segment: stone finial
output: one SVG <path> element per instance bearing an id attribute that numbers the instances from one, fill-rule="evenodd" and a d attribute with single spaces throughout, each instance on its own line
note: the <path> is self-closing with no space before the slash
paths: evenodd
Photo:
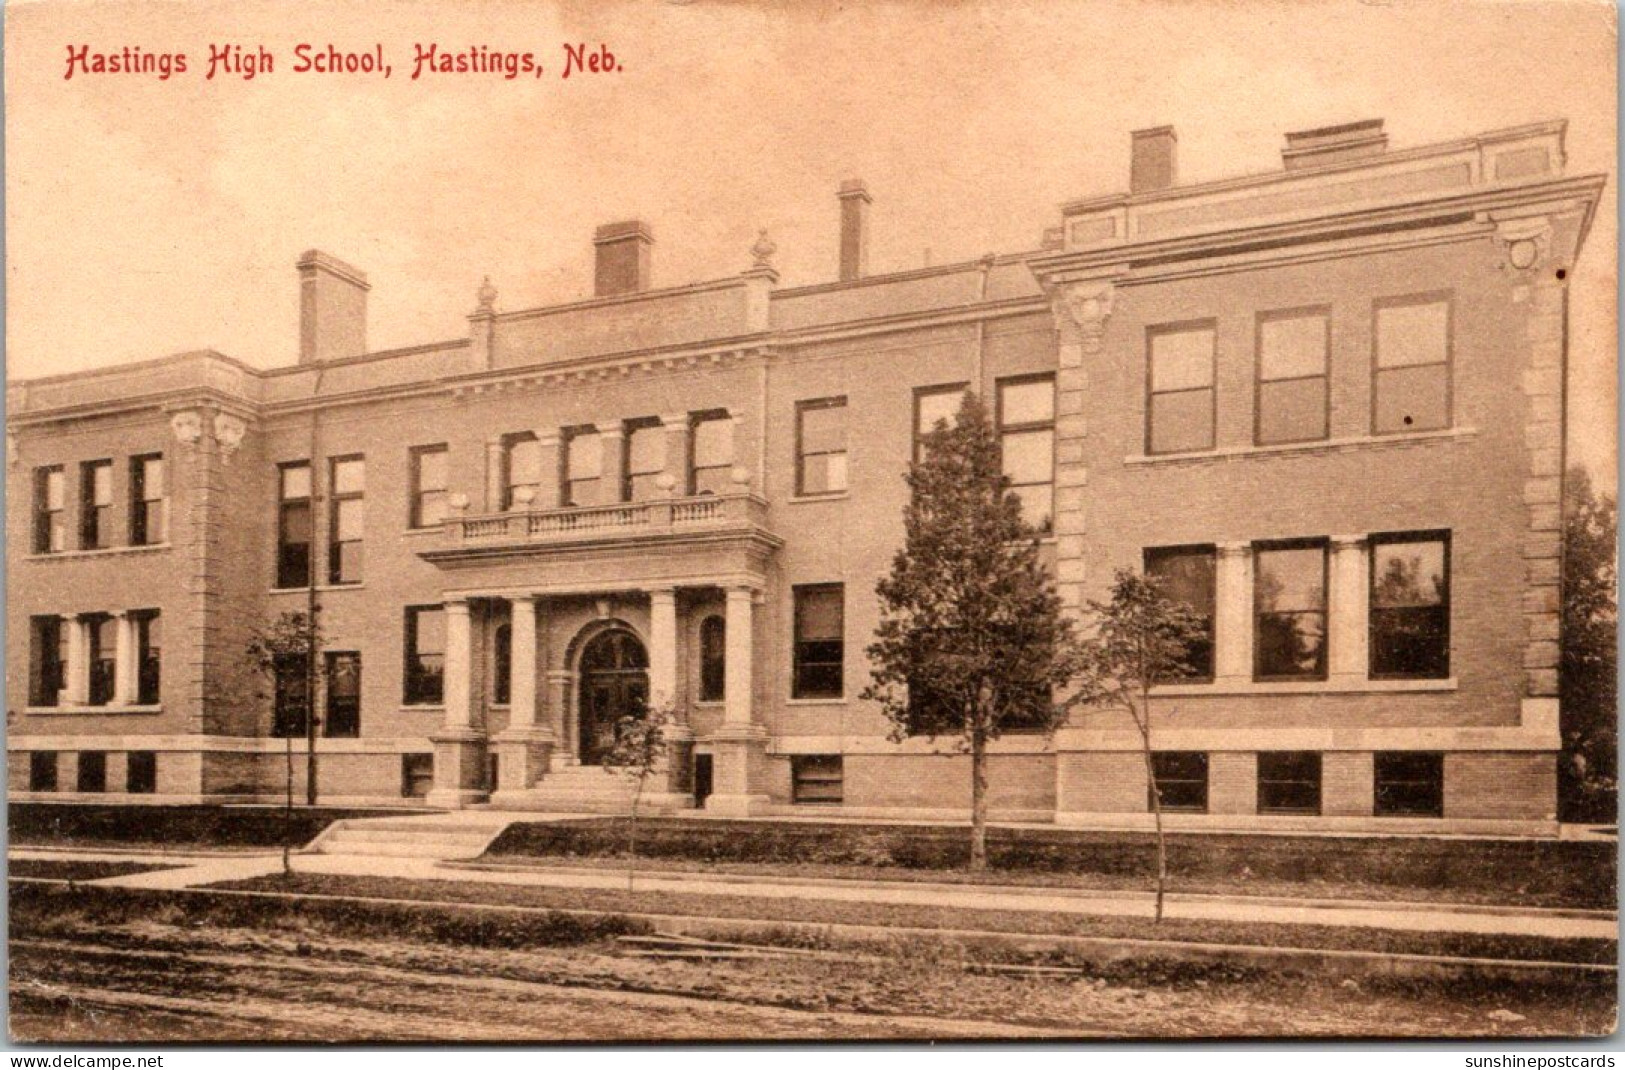
<path id="1" fill-rule="evenodd" d="M 492 314 L 495 310 L 495 302 L 499 293 L 487 274 L 484 279 L 477 293 L 478 305 L 476 314 Z"/>
<path id="2" fill-rule="evenodd" d="M 766 229 L 760 229 L 757 239 L 750 249 L 753 259 L 752 268 L 773 270 L 771 259 L 777 251 L 777 246 L 770 238 Z"/>

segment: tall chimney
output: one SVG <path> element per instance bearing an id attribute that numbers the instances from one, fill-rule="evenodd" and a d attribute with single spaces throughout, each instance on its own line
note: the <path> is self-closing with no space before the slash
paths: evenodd
<path id="1" fill-rule="evenodd" d="M 863 277 L 867 272 L 868 207 L 873 201 L 861 178 L 842 181 L 838 192 L 841 208 L 841 224 L 839 280 L 850 281 Z"/>
<path id="2" fill-rule="evenodd" d="M 651 248 L 654 241 L 650 227 L 638 219 L 605 224 L 597 228 L 594 239 L 596 251 L 595 274 L 595 296 L 606 297 L 640 292 L 649 288 L 651 283 Z"/>
<path id="3" fill-rule="evenodd" d="M 1285 169 L 1290 171 L 1348 159 L 1379 155 L 1386 151 L 1387 137 L 1383 130 L 1384 122 L 1381 118 L 1287 133 L 1282 155 Z"/>
<path id="4" fill-rule="evenodd" d="M 1168 189 L 1177 184 L 1177 138 L 1172 125 L 1132 131 L 1130 190 L 1133 194 Z"/>
<path id="5" fill-rule="evenodd" d="M 366 308 L 369 286 L 365 273 L 337 258 L 312 248 L 301 255 L 296 265 L 300 281 L 300 364 L 310 364 L 366 353 Z"/>

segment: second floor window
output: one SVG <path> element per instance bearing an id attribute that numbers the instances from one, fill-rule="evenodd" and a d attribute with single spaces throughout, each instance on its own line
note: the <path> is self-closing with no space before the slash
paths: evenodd
<path id="1" fill-rule="evenodd" d="M 1211 322 L 1154 328 L 1149 333 L 1146 453 L 1155 454 L 1209 450 L 1215 447 L 1216 394 L 1215 390 L 1216 328 Z"/>
<path id="2" fill-rule="evenodd" d="M 1214 678 L 1214 633 L 1216 578 L 1216 552 L 1212 546 L 1151 549 L 1145 552 L 1145 570 L 1147 575 L 1159 581 L 1162 596 L 1187 607 L 1201 619 L 1204 625 L 1203 633 L 1187 645 L 1184 661 L 1189 674 L 1183 679 L 1206 682 Z"/>
<path id="3" fill-rule="evenodd" d="M 116 629 L 118 624 L 112 616 L 98 615 L 85 619 L 89 642 L 89 682 L 88 705 L 101 706 L 109 704 L 114 697 L 117 665 L 116 656 L 117 646 Z"/>
<path id="4" fill-rule="evenodd" d="M 626 448 L 624 453 L 623 500 L 637 502 L 646 501 L 666 496 L 658 484 L 666 468 L 666 434 L 664 426 L 657 420 L 640 420 L 627 423 L 625 428 Z"/>
<path id="5" fill-rule="evenodd" d="M 584 506 L 604 504 L 602 497 L 602 437 L 594 428 L 589 427 L 570 431 L 564 439 L 566 456 L 564 466 L 565 484 L 563 497 L 565 506 Z"/>
<path id="6" fill-rule="evenodd" d="M 328 652 L 326 656 L 326 712 L 324 720 L 324 734 L 331 738 L 354 738 L 359 736 L 362 669 L 361 656 L 358 652 Z"/>
<path id="7" fill-rule="evenodd" d="M 413 479 L 410 524 L 412 528 L 436 527 L 443 523 L 446 517 L 448 494 L 448 449 L 445 443 L 414 448 L 411 454 Z"/>
<path id="8" fill-rule="evenodd" d="M 795 587 L 794 592 L 794 638 L 792 698 L 840 698 L 844 692 L 844 590 L 838 583 Z"/>
<path id="9" fill-rule="evenodd" d="M 168 538 L 164 459 L 160 454 L 132 457 L 130 464 L 130 543 L 135 546 L 164 543 Z"/>
<path id="10" fill-rule="evenodd" d="M 913 459 L 917 463 L 923 456 L 923 444 L 925 437 L 944 423 L 950 427 L 954 426 L 967 386 L 964 382 L 917 389 L 914 394 L 914 416 Z"/>
<path id="11" fill-rule="evenodd" d="M 539 441 L 533 433 L 523 432 L 506 436 L 503 440 L 503 487 L 501 509 L 506 510 L 533 508 L 538 501 L 541 484 L 541 457 Z"/>
<path id="12" fill-rule="evenodd" d="M 1326 582 L 1327 556 L 1325 542 L 1260 543 L 1255 549 L 1255 678 L 1260 680 L 1279 679 L 1325 679 L 1326 669 Z"/>
<path id="13" fill-rule="evenodd" d="M 307 461 L 281 465 L 278 470 L 279 487 L 277 585 L 280 589 L 304 586 L 311 582 L 313 522 L 311 466 Z"/>
<path id="14" fill-rule="evenodd" d="M 439 705 L 443 700 L 443 679 L 446 642 L 445 614 L 440 606 L 410 607 L 406 610 L 403 702 L 409 705 Z"/>
<path id="15" fill-rule="evenodd" d="M 135 634 L 137 705 L 156 705 L 160 702 L 161 686 L 161 661 L 162 629 L 161 616 L 156 610 L 133 615 Z"/>
<path id="16" fill-rule="evenodd" d="M 112 537 L 112 461 L 104 460 L 84 463 L 81 468 L 81 488 L 80 547 L 86 550 L 101 549 L 110 546 Z"/>
<path id="17" fill-rule="evenodd" d="M 997 419 L 1002 466 L 1014 493 L 1020 498 L 1023 520 L 1042 533 L 1053 529 L 1053 493 L 1055 445 L 1054 417 L 1055 413 L 1053 376 L 1002 381 L 998 385 Z"/>
<path id="18" fill-rule="evenodd" d="M 696 415 L 692 420 L 691 453 L 687 493 L 691 495 L 724 494 L 731 488 L 731 475 L 734 459 L 733 421 L 726 412 L 709 412 Z"/>
<path id="19" fill-rule="evenodd" d="M 1379 434 L 1442 429 L 1451 426 L 1451 303 L 1446 296 L 1433 295 L 1379 302 L 1375 310 L 1373 377 L 1373 432 Z"/>
<path id="20" fill-rule="evenodd" d="M 1370 644 L 1370 675 L 1374 678 L 1447 678 L 1450 670 L 1450 619 L 1449 540 L 1446 533 L 1423 533 L 1412 535 L 1379 535 L 1371 539 Z"/>
<path id="21" fill-rule="evenodd" d="M 699 700 L 708 702 L 721 701 L 725 698 L 726 678 L 726 622 L 721 616 L 709 616 L 702 622 L 699 635 L 700 655 L 700 679 Z"/>
<path id="22" fill-rule="evenodd" d="M 1281 444 L 1326 439 L 1329 429 L 1328 359 L 1329 355 L 1329 315 L 1323 309 L 1267 314 L 1258 320 L 1258 348 L 1255 441 L 1258 445 Z"/>
<path id="23" fill-rule="evenodd" d="M 35 515 L 33 548 L 36 553 L 59 553 L 66 550 L 66 491 L 64 470 L 60 465 L 36 469 L 34 493 L 35 503 Z"/>
<path id="24" fill-rule="evenodd" d="M 73 625 L 57 616 L 42 616 L 31 619 L 31 660 L 29 705 L 40 707 L 53 707 L 59 704 L 62 689 L 66 686 L 67 643 L 67 628 Z"/>
<path id="25" fill-rule="evenodd" d="M 797 468 L 796 491 L 797 495 L 813 495 L 844 492 L 848 486 L 847 441 L 847 401 L 843 397 L 800 402 L 797 406 Z"/>
<path id="26" fill-rule="evenodd" d="M 331 585 L 361 583 L 363 564 L 365 468 L 362 457 L 344 457 L 331 460 L 331 481 L 332 495 L 329 534 L 328 580 Z"/>

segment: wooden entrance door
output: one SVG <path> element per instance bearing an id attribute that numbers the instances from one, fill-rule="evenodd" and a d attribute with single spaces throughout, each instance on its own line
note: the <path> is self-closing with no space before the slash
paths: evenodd
<path id="1" fill-rule="evenodd" d="M 591 638 L 580 657 L 579 752 L 582 764 L 601 765 L 604 754 L 614 746 L 617 726 L 624 716 L 640 717 L 646 712 L 648 696 L 647 653 L 636 636 L 625 629 L 614 629 Z"/>

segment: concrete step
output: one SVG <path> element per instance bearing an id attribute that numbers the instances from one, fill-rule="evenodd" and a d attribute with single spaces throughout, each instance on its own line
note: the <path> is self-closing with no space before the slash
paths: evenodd
<path id="1" fill-rule="evenodd" d="M 367 828 L 343 828 L 335 831 L 328 841 L 347 844 L 360 842 L 377 843 L 411 843 L 432 842 L 461 847 L 466 846 L 482 847 L 490 837 L 490 833 L 484 830 L 464 831 L 436 830 L 424 832 Z"/>
<path id="2" fill-rule="evenodd" d="M 470 858 L 481 852 L 479 847 L 458 846 L 432 842 L 396 843 L 357 842 L 339 845 L 323 844 L 319 853 L 328 854 L 358 855 L 381 857 L 401 857 L 447 859 Z"/>

